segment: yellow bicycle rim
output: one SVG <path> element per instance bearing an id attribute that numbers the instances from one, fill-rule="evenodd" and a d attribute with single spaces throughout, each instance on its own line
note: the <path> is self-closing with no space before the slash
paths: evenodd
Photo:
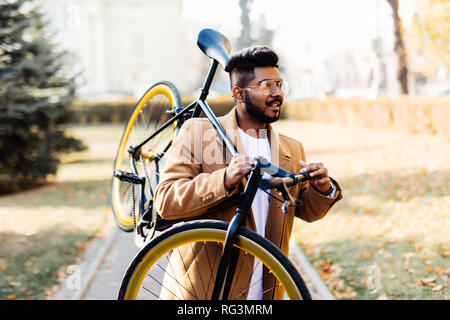
<path id="1" fill-rule="evenodd" d="M 145 277 L 154 264 L 163 256 L 172 250 L 180 246 L 188 243 L 205 241 L 210 242 L 217 242 L 224 243 L 226 235 L 226 230 L 206 228 L 204 229 L 186 230 L 169 237 L 150 250 L 145 256 L 135 270 L 128 284 L 124 298 L 127 300 L 133 300 L 137 299 L 138 294 Z M 301 300 L 302 296 L 294 281 L 282 264 L 261 246 L 255 242 L 239 234 L 236 246 L 242 250 L 251 254 L 262 262 L 273 274 L 277 279 L 279 283 L 283 284 L 287 296 L 292 300 Z"/>
<path id="2" fill-rule="evenodd" d="M 139 114 L 149 100 L 158 95 L 163 95 L 167 97 L 172 107 L 175 107 L 176 99 L 172 90 L 166 84 L 158 84 L 149 90 L 140 100 L 134 110 L 127 124 L 126 128 L 122 137 L 116 159 L 114 170 L 120 169 L 122 164 L 123 156 L 127 144 L 128 138 Z M 128 215 L 124 215 L 120 207 L 119 184 L 119 179 L 113 179 L 112 189 L 113 195 L 113 199 L 114 213 L 119 223 L 124 226 L 133 226 L 133 217 Z M 177 122 L 176 120 L 173 125 L 172 143 L 176 135 Z M 149 155 L 153 152 L 149 150 L 144 153 Z"/>

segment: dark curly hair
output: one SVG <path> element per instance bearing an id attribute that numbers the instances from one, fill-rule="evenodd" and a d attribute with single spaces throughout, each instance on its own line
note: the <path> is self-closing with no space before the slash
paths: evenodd
<path id="1" fill-rule="evenodd" d="M 232 56 L 225 70 L 229 72 L 231 87 L 236 85 L 241 87 L 247 85 L 254 77 L 254 69 L 257 67 L 278 67 L 278 57 L 276 53 L 267 47 L 261 46 L 256 46 L 243 49 Z"/>

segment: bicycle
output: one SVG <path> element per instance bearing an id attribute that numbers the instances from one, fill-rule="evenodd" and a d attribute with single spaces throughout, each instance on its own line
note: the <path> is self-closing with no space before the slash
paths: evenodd
<path id="1" fill-rule="evenodd" d="M 254 284 L 248 279 L 238 280 L 241 272 L 238 268 L 248 259 L 254 268 L 260 264 L 264 266 L 264 281 L 272 285 L 266 291 L 273 299 L 281 286 L 288 299 L 311 299 L 310 293 L 298 271 L 280 249 L 263 237 L 243 226 L 246 216 L 250 210 L 257 188 L 267 189 L 276 188 L 283 197 L 283 212 L 287 213 L 287 207 L 298 204 L 289 193 L 289 187 L 311 178 L 308 173 L 295 174 L 278 167 L 260 157 L 255 160 L 244 191 L 234 195 L 222 203 L 210 209 L 209 212 L 237 205 L 236 216 L 229 222 L 206 220 L 193 220 L 183 219 L 168 221 L 159 217 L 153 205 L 153 193 L 159 181 L 160 168 L 164 165 L 164 157 L 185 119 L 200 116 L 201 111 L 213 125 L 228 151 L 233 155 L 237 153 L 235 146 L 231 143 L 213 112 L 206 101 L 212 81 L 219 64 L 225 69 L 230 57 L 231 46 L 229 40 L 219 32 L 211 29 L 203 29 L 198 36 L 197 44 L 204 54 L 213 60 L 199 98 L 183 108 L 178 90 L 169 82 L 158 82 L 149 89 L 137 103 L 124 130 L 115 161 L 112 182 L 112 205 L 115 222 L 123 230 L 129 232 L 134 231 L 136 242 L 142 248 L 131 263 L 126 272 L 119 291 L 118 299 L 162 298 L 166 294 L 179 299 L 250 299 L 249 292 Z M 190 280 L 170 272 L 173 263 L 186 264 L 186 258 L 179 252 L 191 248 L 193 258 L 197 256 L 193 252 L 205 254 L 208 262 L 200 266 L 197 260 L 187 265 L 198 269 L 202 290 L 197 292 L 187 289 Z M 268 173 L 272 179 L 262 179 L 263 173 Z M 175 284 L 175 289 L 169 289 L 165 283 Z M 153 111 L 156 115 L 153 121 L 149 119 Z M 141 189 L 136 196 L 136 186 Z M 161 232 L 158 236 L 154 237 L 156 231 Z M 128 158 L 128 164 L 123 161 Z"/>

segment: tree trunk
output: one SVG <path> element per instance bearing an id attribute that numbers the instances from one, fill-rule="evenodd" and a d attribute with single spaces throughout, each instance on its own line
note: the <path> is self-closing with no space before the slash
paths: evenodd
<path id="1" fill-rule="evenodd" d="M 402 94 L 408 94 L 408 70 L 407 57 L 403 37 L 402 28 L 402 24 L 401 20 L 399 16 L 399 0 L 387 0 L 393 11 L 394 28 L 395 38 L 395 44 L 394 49 L 397 54 L 398 58 L 398 72 L 397 76 L 400 83 L 401 89 Z"/>
<path id="2" fill-rule="evenodd" d="M 251 35 L 251 26 L 249 14 L 251 9 L 253 0 L 240 0 L 239 5 L 241 9 L 241 27 L 242 27 L 240 36 L 239 36 L 237 45 L 237 49 L 243 49 L 243 48 L 251 46 L 253 42 Z"/>

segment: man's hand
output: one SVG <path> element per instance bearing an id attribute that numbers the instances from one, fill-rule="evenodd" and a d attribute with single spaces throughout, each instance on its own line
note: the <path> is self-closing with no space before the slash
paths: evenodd
<path id="1" fill-rule="evenodd" d="M 235 154 L 232 159 L 230 163 L 226 169 L 224 183 L 226 189 L 228 190 L 234 188 L 242 179 L 246 174 L 250 172 L 252 168 L 251 164 L 253 163 L 253 159 L 245 155 L 239 154 Z"/>
<path id="2" fill-rule="evenodd" d="M 331 186 L 331 181 L 328 175 L 328 171 L 326 167 L 321 163 L 314 163 L 306 164 L 304 161 L 300 160 L 300 164 L 301 168 L 300 173 L 308 172 L 312 178 L 310 182 L 314 187 L 322 193 L 325 193 L 330 190 Z"/>

